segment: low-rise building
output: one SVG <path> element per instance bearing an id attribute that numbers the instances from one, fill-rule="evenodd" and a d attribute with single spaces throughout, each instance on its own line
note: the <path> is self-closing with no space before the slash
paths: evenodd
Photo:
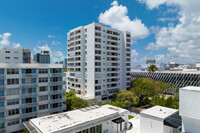
<path id="1" fill-rule="evenodd" d="M 181 119 L 178 113 L 178 110 L 164 107 L 160 106 L 155 106 L 151 108 L 143 111 L 140 114 L 140 133 L 180 133 L 181 123 Z"/>
<path id="2" fill-rule="evenodd" d="M 31 133 L 84 133 L 125 133 L 130 127 L 129 123 L 128 122 L 128 117 L 129 111 L 127 110 L 116 107 L 109 105 L 105 105 L 103 106 L 93 106 L 76 110 L 51 115 L 38 118 L 32 119 L 26 122 L 24 122 L 24 124 L 29 131 Z"/>

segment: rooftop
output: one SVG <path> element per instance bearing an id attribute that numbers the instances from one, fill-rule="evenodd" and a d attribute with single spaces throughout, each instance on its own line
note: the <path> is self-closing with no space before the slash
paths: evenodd
<path id="1" fill-rule="evenodd" d="M 159 106 L 155 106 L 149 109 L 147 109 L 141 112 L 141 115 L 144 115 L 142 114 L 152 116 L 157 118 L 164 119 L 165 119 L 170 116 L 177 112 L 178 112 L 178 110 L 165 107 Z"/>
<path id="2" fill-rule="evenodd" d="M 99 124 L 105 121 L 106 121 L 110 120 L 114 118 L 118 118 L 122 112 L 123 113 L 128 112 L 127 110 L 116 107 L 109 105 L 105 105 L 100 107 L 98 106 L 93 106 L 76 110 L 70 111 L 52 115 L 36 118 L 24 123 L 26 127 L 27 127 L 36 133 L 49 133 L 61 131 L 66 130 L 63 132 L 75 132 L 81 129 L 82 127 L 83 129 L 86 127 L 91 126 L 94 124 Z"/>
<path id="3" fill-rule="evenodd" d="M 200 87 L 190 86 L 186 86 L 188 87 L 179 88 L 182 90 L 195 91 L 200 91 Z"/>

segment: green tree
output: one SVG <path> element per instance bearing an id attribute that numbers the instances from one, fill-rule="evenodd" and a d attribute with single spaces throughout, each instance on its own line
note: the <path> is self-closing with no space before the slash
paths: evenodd
<path id="1" fill-rule="evenodd" d="M 29 133 L 29 132 L 27 128 L 24 128 L 24 133 Z"/>
<path id="2" fill-rule="evenodd" d="M 154 74 L 157 69 L 156 65 L 153 65 L 153 64 L 149 66 L 148 69 L 149 72 L 152 73 L 153 77 L 154 89 L 154 105 L 156 105 L 156 91 L 155 78 Z"/>
<path id="3" fill-rule="evenodd" d="M 145 78 L 138 78 L 132 82 L 133 89 L 132 87 L 131 91 L 135 94 L 133 95 L 137 96 L 139 99 L 140 106 L 141 105 L 141 101 L 145 98 L 147 97 L 148 98 L 152 96 L 153 96 L 154 92 L 153 93 L 154 88 L 152 80 Z"/>
<path id="4" fill-rule="evenodd" d="M 87 101 L 76 96 L 75 92 L 72 90 L 71 89 L 68 93 L 64 94 L 64 96 L 66 99 L 65 103 L 66 105 L 66 110 L 68 111 L 76 109 L 85 108 L 83 107 L 88 107 L 89 105 Z"/>

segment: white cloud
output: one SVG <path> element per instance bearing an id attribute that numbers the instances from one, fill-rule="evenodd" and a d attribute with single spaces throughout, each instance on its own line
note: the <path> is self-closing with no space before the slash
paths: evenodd
<path id="1" fill-rule="evenodd" d="M 158 63 L 159 62 L 162 61 L 165 57 L 165 55 L 161 54 L 159 55 L 155 55 L 155 57 L 154 57 Z"/>
<path id="2" fill-rule="evenodd" d="M 160 5 L 165 4 L 169 7 L 172 6 L 176 6 L 181 9 L 179 11 L 178 9 L 179 18 L 179 22 L 177 25 L 173 25 L 169 24 L 168 26 L 164 27 L 162 27 L 155 37 L 156 41 L 155 42 L 151 42 L 146 48 L 146 49 L 157 50 L 162 49 L 166 49 L 168 52 L 165 56 L 166 59 L 176 61 L 182 63 L 190 62 L 195 61 L 200 61 L 199 57 L 200 49 L 200 8 L 199 10 L 200 1 L 198 0 L 161 0 L 157 1 L 153 0 L 140 0 L 138 1 L 146 3 L 149 9 L 159 8 Z"/>
<path id="3" fill-rule="evenodd" d="M 13 48 L 20 48 L 21 46 L 21 44 L 19 43 L 13 43 Z"/>
<path id="4" fill-rule="evenodd" d="M 48 38 L 54 38 L 56 36 L 54 35 L 48 35 Z"/>
<path id="5" fill-rule="evenodd" d="M 170 21 L 175 21 L 179 20 L 179 17 L 162 17 L 157 20 L 163 22 Z"/>
<path id="6" fill-rule="evenodd" d="M 119 30 L 126 31 L 130 31 L 131 33 L 132 38 L 135 39 L 135 40 L 144 38 L 148 36 L 149 35 L 149 31 L 147 27 L 142 23 L 140 19 L 136 18 L 133 20 L 131 20 L 127 14 L 128 14 L 128 10 L 126 6 L 119 5 L 117 1 L 115 0 L 111 5 L 111 7 L 103 13 L 100 13 L 99 18 L 99 22 L 104 24 L 109 25 L 113 28 L 115 28 Z"/>
<path id="7" fill-rule="evenodd" d="M 62 43 L 58 41 L 54 41 L 53 39 L 52 44 L 53 45 L 58 45 Z"/>
<path id="8" fill-rule="evenodd" d="M 51 58 L 51 62 L 55 63 L 55 62 L 59 61 L 59 62 L 64 60 L 65 56 L 64 55 L 61 51 L 55 51 L 51 49 L 48 45 L 47 43 L 46 45 L 38 46 L 35 48 L 34 47 L 34 51 L 37 53 L 40 53 L 42 51 L 49 51 L 50 53 Z"/>
<path id="9" fill-rule="evenodd" d="M 3 47 L 11 45 L 10 44 L 10 42 L 9 37 L 13 34 L 9 33 L 3 33 L 5 34 L 0 34 L 0 40 L 1 38 L 0 43 L 0 47 Z"/>

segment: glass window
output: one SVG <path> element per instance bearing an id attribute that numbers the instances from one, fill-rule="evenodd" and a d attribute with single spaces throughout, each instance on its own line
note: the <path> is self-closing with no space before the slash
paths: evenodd
<path id="1" fill-rule="evenodd" d="M 15 68 L 17 69 L 7 69 L 7 74 L 19 74 L 19 69 Z"/>
<path id="2" fill-rule="evenodd" d="M 40 92 L 47 91 L 48 91 L 48 86 L 40 86 L 39 89 Z"/>
<path id="3" fill-rule="evenodd" d="M 14 115 L 20 114 L 19 113 L 19 109 L 10 109 L 12 110 L 8 110 L 8 114 L 9 116 Z"/>
<path id="4" fill-rule="evenodd" d="M 19 118 L 15 119 L 11 119 L 7 121 L 7 126 L 11 126 L 14 125 L 19 124 Z"/>
<path id="5" fill-rule="evenodd" d="M 14 105 L 19 104 L 19 99 L 8 99 L 7 102 L 8 107 L 10 105 Z"/>

